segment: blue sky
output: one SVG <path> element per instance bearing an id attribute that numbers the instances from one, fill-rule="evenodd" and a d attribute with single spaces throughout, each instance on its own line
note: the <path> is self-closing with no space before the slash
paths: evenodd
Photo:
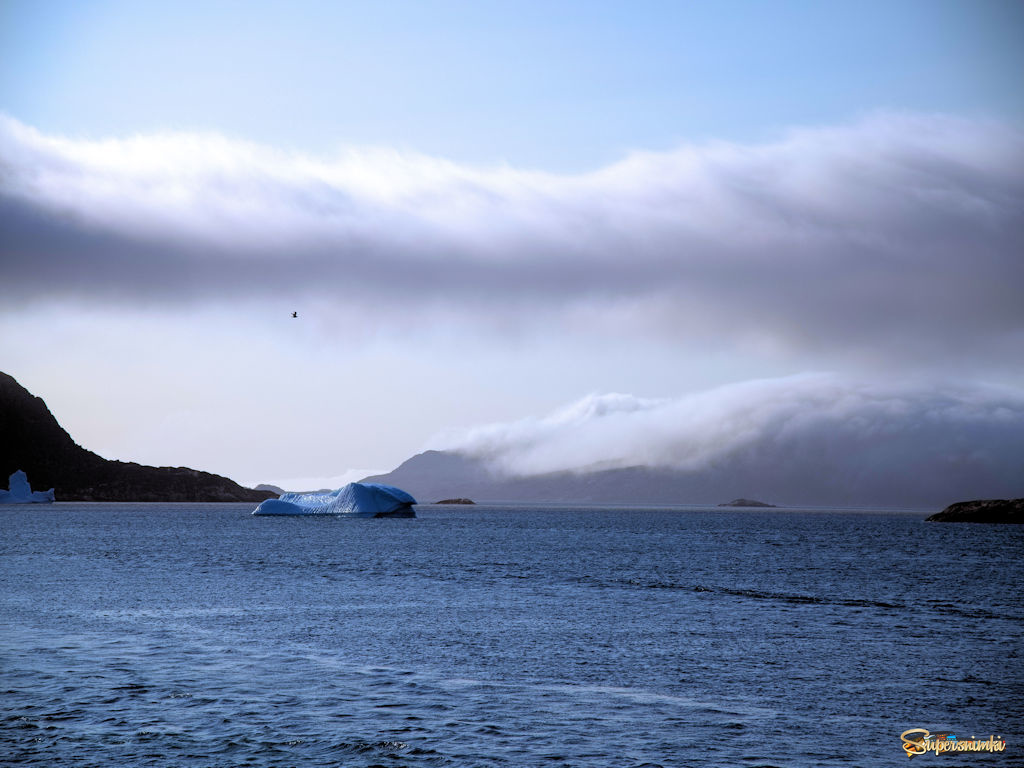
<path id="1" fill-rule="evenodd" d="M 859 403 L 876 403 L 876 383 L 917 382 L 904 413 L 926 413 L 931 402 L 954 402 L 948 413 L 980 412 L 991 427 L 1022 399 L 1024 187 L 1023 3 L 991 1 L 609 3 L 387 2 L 0 2 L 0 367 L 43 398 L 77 441 L 105 456 L 161 465 L 190 465 L 248 481 L 320 486 L 352 469 L 386 470 L 427 446 L 476 446 L 498 434 L 534 456 L 553 456 L 611 401 L 629 406 L 614 442 L 637 447 L 635 453 L 585 449 L 586 461 L 645 461 L 642 445 L 672 446 L 657 459 L 671 464 L 677 445 L 741 444 L 697 419 L 673 426 L 632 414 L 634 404 L 691 397 L 730 424 L 768 424 L 729 409 L 753 409 L 730 392 L 772 399 L 793 391 L 786 415 L 841 391 Z M 729 387 L 769 379 L 782 384 Z"/>
<path id="2" fill-rule="evenodd" d="M 8 2 L 2 3 L 0 110 L 44 131 L 94 137 L 174 129 L 212 131 L 272 144 L 321 151 L 348 144 L 400 147 L 459 161 L 573 170 L 602 166 L 634 149 L 664 150 L 690 139 L 765 140 L 792 126 L 840 123 L 874 110 L 893 109 L 1021 119 L 1024 107 L 1019 80 L 1024 67 L 1024 8 L 1011 0 L 856 2 L 220 2 Z"/>

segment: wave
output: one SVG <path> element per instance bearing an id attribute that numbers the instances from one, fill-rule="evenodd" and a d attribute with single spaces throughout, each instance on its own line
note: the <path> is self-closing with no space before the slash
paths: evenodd
<path id="1" fill-rule="evenodd" d="M 712 593 L 761 600 L 798 604 L 814 604 L 861 608 L 874 608 L 904 612 L 911 612 L 923 610 L 944 614 L 956 615 L 974 619 L 1007 619 L 1017 621 L 1024 621 L 1024 617 L 1003 613 L 997 613 L 983 608 L 958 606 L 947 602 L 919 603 L 892 602 L 872 599 L 835 597 L 826 595 L 813 595 L 696 584 L 683 584 L 675 582 L 655 580 L 628 579 L 621 584 L 648 589 L 680 590 L 701 593 Z"/>

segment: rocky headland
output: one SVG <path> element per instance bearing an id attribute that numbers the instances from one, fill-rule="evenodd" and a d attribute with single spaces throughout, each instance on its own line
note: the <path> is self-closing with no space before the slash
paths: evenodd
<path id="1" fill-rule="evenodd" d="M 24 470 L 36 488 L 53 488 L 56 501 L 149 502 L 260 502 L 277 494 L 245 488 L 225 477 L 185 467 L 155 467 L 106 459 L 78 445 L 59 424 L 42 399 L 33 395 L 9 375 L 0 372 L 0 477 L 6 477 L 17 470 Z"/>

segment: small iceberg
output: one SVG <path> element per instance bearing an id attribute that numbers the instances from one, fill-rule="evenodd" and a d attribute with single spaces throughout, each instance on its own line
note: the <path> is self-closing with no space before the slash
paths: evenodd
<path id="1" fill-rule="evenodd" d="M 0 490 L 0 504 L 41 503 L 51 503 L 55 500 L 53 488 L 46 491 L 32 491 L 26 473 L 21 470 L 17 470 L 9 476 L 9 491 Z"/>
<path id="2" fill-rule="evenodd" d="M 385 517 L 416 517 L 412 507 L 417 502 L 411 495 L 396 487 L 377 483 L 350 483 L 340 489 L 324 493 L 285 493 L 278 498 L 265 500 L 253 511 L 253 515 L 277 515 L 292 516 L 329 515 L 368 518 Z"/>

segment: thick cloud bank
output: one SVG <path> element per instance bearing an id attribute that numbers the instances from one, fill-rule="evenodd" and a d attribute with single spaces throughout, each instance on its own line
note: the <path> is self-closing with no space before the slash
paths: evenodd
<path id="1" fill-rule="evenodd" d="M 543 312 L 575 317 L 626 319 L 644 331 L 679 337 L 754 338 L 789 348 L 819 351 L 844 344 L 896 357 L 942 357 L 970 346 L 976 355 L 1005 352 L 1024 339 L 1024 259 L 1020 258 L 1024 229 L 1024 134 L 1005 125 L 935 116 L 882 114 L 851 125 L 792 132 L 776 143 L 687 145 L 668 153 L 634 153 L 616 164 L 583 175 L 555 175 L 503 167 L 480 168 L 389 150 L 347 150 L 330 157 L 313 157 L 211 135 L 173 134 L 91 141 L 44 135 L 11 119 L 0 118 L 0 266 L 6 303 L 64 297 L 109 302 L 208 301 L 276 294 L 321 296 L 347 308 L 374 307 L 386 296 L 416 310 L 436 305 L 454 306 L 470 320 L 501 315 L 515 321 Z"/>
<path id="2" fill-rule="evenodd" d="M 1024 392 L 976 386 L 894 386 L 850 381 L 829 374 L 801 376 L 746 382 L 672 399 L 645 400 L 626 395 L 593 395 L 547 416 L 481 427 L 438 437 L 431 446 L 481 459 L 503 476 L 528 476 L 567 471 L 580 473 L 640 466 L 673 470 L 700 480 L 720 493 L 766 491 L 782 499 L 830 499 L 877 504 L 954 499 L 960 494 L 988 496 L 1024 494 Z"/>

